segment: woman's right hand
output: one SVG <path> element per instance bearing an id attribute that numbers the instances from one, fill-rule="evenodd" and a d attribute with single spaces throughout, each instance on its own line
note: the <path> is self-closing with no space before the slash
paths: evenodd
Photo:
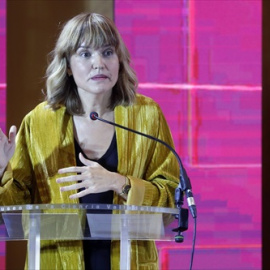
<path id="1" fill-rule="evenodd" d="M 9 138 L 5 135 L 1 129 L 0 130 L 0 177 L 2 176 L 9 161 L 13 155 L 15 150 L 15 141 L 17 130 L 16 126 L 12 125 L 9 131 Z"/>

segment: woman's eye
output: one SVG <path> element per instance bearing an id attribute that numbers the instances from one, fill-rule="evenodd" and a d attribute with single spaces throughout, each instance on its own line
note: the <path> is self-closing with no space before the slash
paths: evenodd
<path id="1" fill-rule="evenodd" d="M 84 52 L 80 52 L 79 55 L 84 58 L 87 58 L 91 56 L 91 53 L 87 51 L 82 51 Z"/>
<path id="2" fill-rule="evenodd" d="M 114 53 L 115 52 L 111 49 L 107 49 L 109 50 L 105 50 L 103 53 L 103 55 L 107 57 L 113 55 Z"/>

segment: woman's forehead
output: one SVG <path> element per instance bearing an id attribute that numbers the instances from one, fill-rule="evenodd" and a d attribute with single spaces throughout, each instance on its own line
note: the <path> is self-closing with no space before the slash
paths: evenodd
<path id="1" fill-rule="evenodd" d="M 84 41 L 80 46 L 79 44 L 79 48 L 92 49 L 97 49 L 95 48 L 90 44 L 86 44 Z M 109 44 L 105 44 L 103 45 L 100 47 L 99 46 L 100 49 L 104 48 L 108 48 L 115 47 Z"/>
<path id="2" fill-rule="evenodd" d="M 117 43 L 116 39 L 111 37 L 97 36 L 91 36 L 87 34 L 86 35 L 80 38 L 77 44 L 77 48 L 82 47 L 87 47 L 95 49 L 108 46 L 112 46 L 116 48 L 117 47 Z"/>

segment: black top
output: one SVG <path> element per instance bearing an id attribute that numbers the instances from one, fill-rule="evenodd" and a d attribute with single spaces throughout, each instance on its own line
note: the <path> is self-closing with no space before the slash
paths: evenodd
<path id="1" fill-rule="evenodd" d="M 111 246 L 111 240 L 94 241 L 96 240 L 84 240 L 83 243 L 84 250 L 85 270 L 96 270 L 100 269 L 105 270 L 110 270 L 111 268 L 110 258 Z M 104 155 L 100 159 L 95 161 L 108 170 L 113 172 L 117 172 L 118 159 L 116 138 L 116 134 L 114 134 L 112 141 L 108 149 Z M 80 199 L 80 203 L 90 203 L 109 204 L 113 204 L 113 191 L 111 190 L 106 192 L 89 194 L 81 198 Z M 87 158 L 79 145 L 75 139 L 75 148 L 76 160 L 77 166 L 85 166 L 80 161 L 78 156 L 80 152 Z M 85 228 L 87 232 L 90 228 Z M 102 213 L 106 213 L 103 210 Z"/>

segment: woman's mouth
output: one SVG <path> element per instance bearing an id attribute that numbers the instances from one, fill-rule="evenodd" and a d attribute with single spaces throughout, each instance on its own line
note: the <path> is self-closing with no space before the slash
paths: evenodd
<path id="1" fill-rule="evenodd" d="M 107 76 L 103 74 L 100 74 L 96 75 L 90 78 L 93 80 L 101 80 L 108 79 L 108 76 Z"/>

